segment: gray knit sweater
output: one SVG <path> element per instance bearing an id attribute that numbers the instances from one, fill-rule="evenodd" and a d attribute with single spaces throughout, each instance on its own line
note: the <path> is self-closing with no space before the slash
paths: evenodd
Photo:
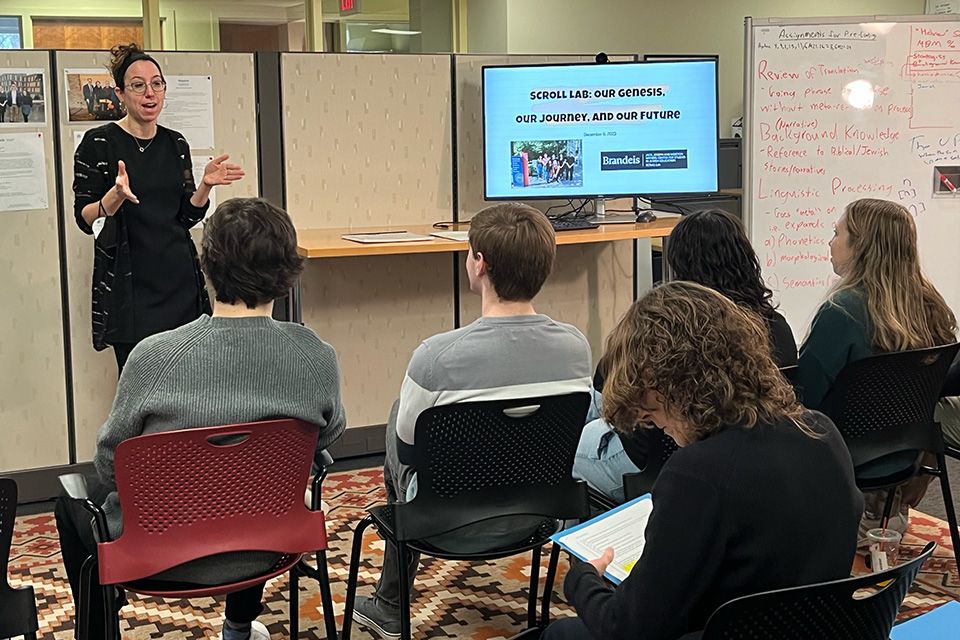
<path id="1" fill-rule="evenodd" d="M 95 466 L 103 484 L 115 489 L 114 452 L 119 442 L 139 435 L 183 429 L 242 423 L 281 417 L 299 418 L 319 426 L 318 452 L 333 443 L 345 428 L 345 415 L 340 400 L 340 376 L 335 350 L 308 328 L 263 317 L 228 318 L 203 316 L 185 326 L 146 338 L 133 349 L 122 373 L 111 413 L 98 433 Z M 245 561 L 225 572 L 222 562 L 216 572 L 216 564 L 199 561 L 191 564 L 190 580 L 196 582 L 215 582 L 252 571 Z M 111 536 L 115 539 L 123 530 L 117 493 L 112 492 L 104 504 Z M 265 559 L 261 559 L 252 570 L 260 569 Z"/>

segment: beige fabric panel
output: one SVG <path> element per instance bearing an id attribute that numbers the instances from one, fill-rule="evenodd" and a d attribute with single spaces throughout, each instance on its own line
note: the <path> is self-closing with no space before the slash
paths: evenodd
<path id="1" fill-rule="evenodd" d="M 453 198 L 450 55 L 324 54 L 302 53 L 282 55 L 281 64 L 283 103 L 283 139 L 286 168 L 286 203 L 297 228 L 375 227 L 390 224 L 430 223 L 451 218 Z"/>
<path id="2" fill-rule="evenodd" d="M 69 463 L 63 325 L 58 230 L 54 141 L 51 115 L 47 112 L 44 123 L 1 127 L 0 134 L 40 132 L 43 136 L 48 209 L 0 212 L 3 223 L 0 232 L 0 289 L 3 293 L 3 303 L 0 307 L 0 438 L 0 473 Z M 45 69 L 45 109 L 51 106 L 49 53 L 42 51 L 11 51 L 0 54 L 0 72 L 6 69 Z"/>
<path id="3" fill-rule="evenodd" d="M 117 376 L 116 362 L 111 348 L 99 353 L 92 348 L 91 327 L 91 283 L 93 259 L 93 239 L 79 230 L 74 222 L 72 193 L 74 142 L 74 132 L 85 130 L 101 123 L 65 123 L 66 116 L 61 114 L 65 208 L 68 282 L 69 289 L 77 447 L 78 462 L 90 460 L 95 453 L 95 435 L 109 413 L 116 390 Z M 156 57 L 166 75 L 212 75 L 215 149 L 190 148 L 193 155 L 217 155 L 229 152 L 232 162 L 242 165 L 247 175 L 232 186 L 214 188 L 214 199 L 217 204 L 231 197 L 257 196 L 259 187 L 257 160 L 255 78 L 252 54 L 190 53 L 156 53 Z M 108 60 L 107 52 L 57 52 L 57 62 L 60 76 L 56 83 L 61 105 L 65 103 L 62 69 L 86 69 L 103 68 Z M 192 234 L 196 243 L 200 241 L 200 232 L 195 229 Z"/>
<path id="4" fill-rule="evenodd" d="M 301 281 L 303 322 L 336 349 L 342 373 L 342 397 L 349 428 L 385 423 L 392 405 L 396 399 L 411 355 L 421 341 L 435 334 L 454 329 L 452 254 L 413 254 L 388 256 L 320 259 L 309 260 Z"/>
<path id="5" fill-rule="evenodd" d="M 606 337 L 633 302 L 633 240 L 613 242 L 558 246 L 554 269 L 534 302 L 535 310 L 556 320 L 574 325 L 587 337 L 591 347 L 594 364 L 600 359 Z M 469 290 L 469 284 L 465 275 L 461 279 L 461 324 L 466 325 L 480 317 L 480 298 Z"/>
<path id="6" fill-rule="evenodd" d="M 459 220 L 469 220 L 472 215 L 492 203 L 484 200 L 482 74 L 483 66 L 500 65 L 545 64 L 584 62 L 592 62 L 595 56 L 583 55 L 564 55 L 544 56 L 522 55 L 455 55 L 457 118 L 457 171 Z M 635 56 L 610 56 L 611 62 L 633 61 Z M 561 201 L 538 201 L 535 205 L 542 210 Z"/>

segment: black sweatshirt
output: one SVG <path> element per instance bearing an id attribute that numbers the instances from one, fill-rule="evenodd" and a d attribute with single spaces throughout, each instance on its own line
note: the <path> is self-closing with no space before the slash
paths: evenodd
<path id="1" fill-rule="evenodd" d="M 712 612 L 729 600 L 751 593 L 849 577 L 856 551 L 858 526 L 863 510 L 863 497 L 855 485 L 851 458 L 835 426 L 821 413 L 805 412 L 803 421 L 823 436 L 811 438 L 789 420 L 747 429 L 735 425 L 679 450 L 667 462 L 652 491 L 654 509 L 647 524 L 643 554 L 627 579 L 614 590 L 585 562 L 571 569 L 565 581 L 565 594 L 595 639 L 672 640 L 703 628 Z"/>

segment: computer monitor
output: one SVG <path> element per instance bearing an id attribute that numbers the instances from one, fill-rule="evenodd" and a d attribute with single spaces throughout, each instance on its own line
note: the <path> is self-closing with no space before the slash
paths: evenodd
<path id="1" fill-rule="evenodd" d="M 553 198 L 579 198 L 716 192 L 718 188 L 718 101 L 716 60 L 693 59 L 668 61 L 483 67 L 482 81 L 483 101 L 484 195 L 487 200 Z"/>

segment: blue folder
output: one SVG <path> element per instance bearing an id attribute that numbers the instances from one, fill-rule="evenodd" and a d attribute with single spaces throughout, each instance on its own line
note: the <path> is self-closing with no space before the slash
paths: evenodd
<path id="1" fill-rule="evenodd" d="M 960 625 L 960 602 L 952 601 L 933 610 L 894 627 L 890 635 L 890 640 L 955 640 L 958 636 L 957 630 Z"/>

